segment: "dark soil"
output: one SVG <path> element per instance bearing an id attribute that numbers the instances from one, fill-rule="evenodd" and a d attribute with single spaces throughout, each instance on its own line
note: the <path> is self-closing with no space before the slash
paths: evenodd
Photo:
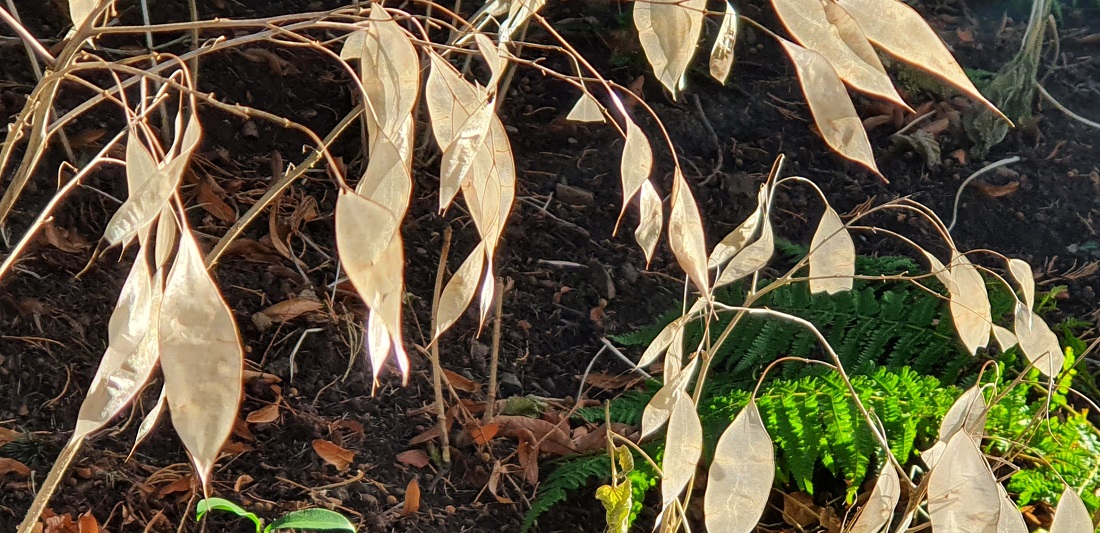
<path id="1" fill-rule="evenodd" d="M 240 328 L 251 369 L 280 377 L 283 408 L 274 423 L 245 424 L 242 418 L 276 400 L 275 388 L 263 380 L 250 380 L 230 455 L 218 462 L 212 491 L 269 517 L 309 505 L 333 508 L 351 516 L 363 531 L 516 531 L 534 490 L 515 469 L 500 484 L 500 501 L 484 489 L 495 465 L 515 448 L 503 438 L 479 448 L 458 427 L 451 470 L 409 467 L 396 457 L 433 423 L 423 408 L 432 403 L 430 364 L 412 345 L 428 345 L 432 290 L 443 230 L 449 223 L 456 231 L 449 265 L 453 271 L 475 243 L 475 233 L 460 207 L 435 215 L 437 178 L 425 152 L 405 230 L 407 266 L 406 332 L 414 367 L 407 387 L 390 371 L 372 397 L 369 367 L 352 332 L 361 325 L 363 305 L 341 285 L 334 300 L 326 300 L 336 276 L 331 214 L 336 190 L 326 173 L 311 174 L 285 194 L 278 207 L 281 222 L 310 211 L 290 242 L 306 275 L 271 246 L 266 214 L 243 235 L 257 244 L 226 257 L 214 272 Z M 738 60 L 727 88 L 706 77 L 704 60 L 689 77 L 687 93 L 671 102 L 651 76 L 644 80 L 644 96 L 668 128 L 704 216 L 711 245 L 737 225 L 754 205 L 755 190 L 779 153 L 787 155 L 786 172 L 814 179 L 841 214 L 868 200 L 910 196 L 948 220 L 960 182 L 987 163 L 1018 154 L 1023 161 L 981 178 L 963 192 L 954 237 L 960 249 L 984 248 L 1027 260 L 1040 272 L 1039 286 L 1068 285 L 1059 309 L 1094 323 L 1100 319 L 1100 274 L 1080 270 L 1100 260 L 1100 134 L 1040 101 L 1035 126 L 1012 132 L 984 161 L 951 155 L 969 144 L 955 123 L 938 135 L 944 157 L 932 168 L 916 153 L 891 148 L 890 136 L 915 116 L 908 115 L 870 130 L 877 160 L 889 184 L 837 157 L 816 134 L 789 64 L 769 39 L 748 34 L 737 46 Z M 502 112 L 519 168 L 518 200 L 497 258 L 497 272 L 514 284 L 504 297 L 500 351 L 501 395 L 572 399 L 585 368 L 607 334 L 627 332 L 652 321 L 681 297 L 682 275 L 665 243 L 648 269 L 630 233 L 637 216 L 630 210 L 617 237 L 612 232 L 621 207 L 618 166 L 623 142 L 609 126 L 577 126 L 562 120 L 578 95 L 565 84 L 521 68 L 516 74 Z M 106 345 L 106 324 L 133 255 L 109 251 L 79 277 L 116 203 L 89 187 L 72 194 L 54 221 L 55 239 L 36 242 L 0 288 L 0 427 L 30 433 L 19 457 L 35 472 L 30 479 L 0 473 L 0 531 L 13 531 L 72 429 L 82 399 Z M 165 420 L 127 461 L 139 421 L 157 399 L 159 381 L 144 393 L 133 417 L 124 416 L 86 443 L 50 507 L 57 515 L 91 512 L 108 531 L 198 531 L 188 458 Z M 230 52 L 202 62 L 201 90 L 299 120 L 323 136 L 354 105 L 351 86 L 336 66 L 319 55 L 294 49 L 277 52 L 294 68 L 282 75 Z M 254 203 L 272 180 L 273 168 L 298 161 L 308 139 L 259 120 L 251 125 L 209 109 L 202 114 L 206 136 L 184 196 L 194 206 L 205 182 L 237 216 Z M 926 2 L 921 9 L 967 67 L 995 71 L 1016 52 L 1027 12 L 968 8 L 961 0 Z M 1045 87 L 1066 106 L 1096 120 L 1100 58 L 1096 54 L 1097 12 L 1064 7 L 1059 57 L 1041 70 Z M 599 32 L 576 30 L 567 35 L 613 79 L 626 86 L 648 70 L 631 33 L 618 27 L 620 5 L 568 3 L 549 7 L 552 20 L 591 16 L 606 26 Z M 478 335 L 475 317 L 458 322 L 441 341 L 443 367 L 481 383 L 487 382 L 490 334 Z M 0 45 L 0 116 L 13 121 L 35 81 L 19 44 L 4 39 Z M 813 191 L 794 187 L 780 194 L 778 231 L 783 238 L 807 243 L 821 207 Z M 202 17 L 254 17 L 335 7 L 330 2 L 213 0 L 199 5 Z M 44 164 L 3 234 L 13 244 L 53 193 L 59 149 Z M 587 496 L 542 520 L 541 531 L 602 531 L 602 508 Z M 252 315 L 306 290 L 328 302 L 324 311 L 265 328 Z M 54 3 L 18 2 L 28 29 L 40 37 L 63 38 L 66 18 Z M 908 91 L 902 94 L 914 108 L 939 111 L 925 125 L 970 105 L 964 100 Z M 323 463 L 310 445 L 323 438 L 355 452 L 355 460 L 345 472 Z M 229 224 L 210 209 L 194 209 L 193 223 L 208 250 Z M 99 109 L 66 131 L 76 138 L 100 128 L 117 132 L 118 112 Z M 640 119 L 654 141 L 657 185 L 667 194 L 672 168 L 653 121 Z M 126 195 L 122 171 L 101 171 L 89 185 L 116 198 Z M 355 128 L 334 150 L 353 173 L 363 165 Z M 902 218 L 876 220 L 923 242 L 934 242 L 929 227 Z M 419 513 L 401 516 L 406 486 L 416 479 L 423 494 Z M 905 251 L 868 234 L 856 242 L 861 254 Z M 248 531 L 248 523 L 216 517 L 206 531 Z M 894 112 L 880 104 L 856 98 L 863 118 Z M 73 106 L 90 93 L 74 87 L 64 91 L 60 106 Z M 765 9 L 746 4 L 741 12 L 776 27 Z M 591 193 L 591 202 L 555 192 L 564 184 Z M 156 22 L 188 18 L 172 7 L 155 13 Z M 545 65 L 568 72 L 564 58 L 550 55 Z M 623 366 L 602 358 L 595 369 L 619 372 Z M 136 6 L 122 2 L 123 17 L 137 20 Z M 99 148 L 92 142 L 75 150 L 85 158 Z M 291 353 L 298 369 L 291 380 Z"/>

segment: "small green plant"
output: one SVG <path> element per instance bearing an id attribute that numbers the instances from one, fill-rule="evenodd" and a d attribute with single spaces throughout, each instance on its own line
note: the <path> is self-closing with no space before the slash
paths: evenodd
<path id="1" fill-rule="evenodd" d="M 267 533 L 278 530 L 334 530 L 356 532 L 355 526 L 344 516 L 331 510 L 320 508 L 313 508 L 294 511 L 286 514 L 264 527 L 262 518 L 231 501 L 220 498 L 204 498 L 198 502 L 196 509 L 196 521 L 202 520 L 205 514 L 211 510 L 230 512 L 250 520 L 255 524 L 257 533 Z"/>
<path id="2" fill-rule="evenodd" d="M 918 265 L 903 257 L 857 257 L 856 268 L 861 276 L 850 291 L 835 295 L 813 294 L 801 283 L 776 288 L 760 299 L 762 306 L 813 321 L 831 342 L 843 363 L 851 368 L 850 385 L 881 424 L 890 444 L 890 451 L 902 464 L 915 465 L 919 451 L 933 444 L 942 419 L 964 390 L 979 381 L 980 359 L 971 358 L 954 343 L 951 316 L 936 293 L 944 288 L 928 280 L 923 291 L 904 281 L 879 281 L 872 278 L 918 272 Z M 1027 363 L 1016 347 L 1006 350 L 981 377 L 981 384 L 1003 394 L 987 412 L 985 453 L 1014 466 L 998 472 L 1009 479 L 1006 488 L 1019 506 L 1035 502 L 1056 503 L 1066 484 L 1084 489 L 1081 496 L 1090 511 L 1100 507 L 1095 491 L 1100 487 L 1100 433 L 1083 412 L 1076 411 L 1066 398 L 1075 375 L 1073 354 L 1085 351 L 1085 344 L 1072 335 L 1072 320 L 1067 320 L 1065 332 L 1065 369 L 1049 395 L 1034 367 L 1016 384 L 1004 371 Z M 866 478 L 880 468 L 884 457 L 850 396 L 850 388 L 838 374 L 790 363 L 776 378 L 765 382 L 754 396 L 765 429 L 775 439 L 777 484 L 811 494 L 841 490 L 851 505 Z M 780 321 L 750 318 L 742 321 L 743 335 L 729 338 L 723 345 L 713 347 L 715 370 L 705 385 L 697 408 L 703 430 L 703 463 L 711 462 L 719 436 L 749 401 L 756 379 L 765 366 L 782 354 L 811 358 L 815 344 L 800 330 Z M 562 459 L 548 476 L 525 520 L 525 526 L 580 489 L 591 489 L 593 479 L 607 481 L 612 459 L 605 453 Z M 628 391 L 605 406 L 578 409 L 576 417 L 588 423 L 613 422 L 636 425 L 662 383 L 652 379 L 643 390 Z M 658 320 L 656 326 L 614 337 L 626 346 L 647 346 L 676 315 L 670 314 Z M 633 506 L 639 507 L 649 487 L 655 487 L 659 478 L 651 467 L 631 471 Z M 1009 314 L 1013 297 L 997 284 L 987 285 L 993 316 Z M 1045 313 L 1055 310 L 1058 287 L 1036 297 L 1036 309 Z M 799 261 L 806 253 L 803 247 L 780 241 L 776 247 L 791 261 Z M 729 304 L 745 297 L 745 289 L 737 287 L 717 293 L 718 302 Z M 665 459 L 658 443 L 646 443 L 641 448 L 659 464 Z M 701 328 L 688 328 L 684 335 L 689 344 L 697 344 L 704 333 Z M 760 280 L 757 291 L 762 291 L 774 282 Z"/>

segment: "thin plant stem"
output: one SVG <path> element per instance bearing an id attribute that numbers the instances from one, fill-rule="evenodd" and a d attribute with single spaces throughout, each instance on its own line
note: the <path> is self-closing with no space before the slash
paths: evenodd
<path id="1" fill-rule="evenodd" d="M 36 55 L 44 61 L 48 67 L 52 67 L 57 61 L 44 46 L 31 34 L 27 31 L 23 25 L 19 22 L 18 15 L 12 0 L 7 0 L 7 4 L 11 12 L 0 6 L 0 20 L 9 26 L 20 37 L 30 54 L 32 51 L 32 63 L 37 67 L 33 55 Z"/>
<path id="2" fill-rule="evenodd" d="M 497 383 L 501 334 L 502 308 L 502 304 L 504 289 L 504 283 L 502 279 L 498 277 L 496 283 L 494 294 L 494 319 L 492 336 L 491 359 L 486 408 L 484 415 L 484 420 L 488 422 L 494 415 L 494 408 L 497 392 Z"/>
<path id="3" fill-rule="evenodd" d="M 445 408 L 442 389 L 443 372 L 441 366 L 438 339 L 434 339 L 430 346 L 429 355 L 432 367 L 433 390 L 435 398 L 437 421 L 440 432 L 443 465 L 449 465 L 451 461 L 449 442 L 449 433 L 447 429 Z M 452 236 L 452 230 L 449 225 L 444 229 L 440 259 L 438 265 L 433 294 L 431 321 L 433 338 L 438 326 L 438 310 L 443 284 Z M 491 404 L 487 409 L 491 409 Z"/>

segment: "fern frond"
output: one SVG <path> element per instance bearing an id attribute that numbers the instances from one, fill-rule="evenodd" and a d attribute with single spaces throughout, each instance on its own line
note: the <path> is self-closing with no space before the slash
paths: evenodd
<path id="1" fill-rule="evenodd" d="M 545 480 L 540 484 L 538 492 L 526 515 L 521 528 L 521 533 L 529 531 L 539 517 L 559 503 L 565 501 L 570 493 L 586 487 L 591 479 L 605 479 L 610 477 L 611 469 L 610 457 L 606 454 L 595 454 L 572 457 L 558 461 Z"/>

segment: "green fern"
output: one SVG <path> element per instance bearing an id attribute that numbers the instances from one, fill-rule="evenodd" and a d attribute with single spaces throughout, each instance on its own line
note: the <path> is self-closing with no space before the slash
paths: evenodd
<path id="1" fill-rule="evenodd" d="M 538 493 L 526 515 L 520 532 L 529 531 L 539 517 L 556 505 L 566 500 L 570 492 L 576 491 L 585 486 L 593 479 L 606 479 L 610 477 L 611 467 L 610 457 L 605 453 L 579 456 L 556 461 L 556 465 L 544 481 L 540 484 Z"/>
<path id="2" fill-rule="evenodd" d="M 976 369 L 980 362 L 967 355 L 958 344 L 949 312 L 942 300 L 905 281 L 857 281 L 852 290 L 833 295 L 811 294 L 806 283 L 789 284 L 772 290 L 759 299 L 755 305 L 809 320 L 820 329 L 837 352 L 846 368 L 858 373 L 865 373 L 878 366 L 893 368 L 909 367 L 920 373 L 940 376 L 943 381 L 951 383 Z M 744 317 L 737 326 L 738 330 L 714 351 L 714 366 L 717 372 L 741 377 L 745 385 L 754 382 L 758 372 L 779 354 L 808 358 L 823 358 L 822 350 L 812 334 L 794 323 L 762 317 Z M 919 266 L 909 258 L 888 256 L 876 258 L 857 257 L 857 272 L 866 276 L 888 276 L 919 272 Z M 651 342 L 665 325 L 680 315 L 678 307 L 662 316 L 655 326 L 615 337 L 616 342 L 629 346 L 644 346 Z M 1014 299 L 1002 286 L 990 285 L 990 292 L 994 317 L 1011 311 Z M 720 302 L 730 305 L 742 305 L 748 293 L 741 287 L 732 287 L 715 295 Z M 788 365 L 781 376 L 788 379 L 821 374 L 823 369 L 801 365 Z M 686 328 L 685 339 L 690 347 L 702 341 L 703 329 L 697 321 Z M 711 331 L 722 331 L 731 319 L 727 314 L 712 324 Z M 802 249 L 789 244 L 785 250 L 796 260 Z M 931 288 L 940 288 L 933 282 L 927 282 Z M 769 282 L 761 282 L 760 289 L 767 287 Z"/>
<path id="3" fill-rule="evenodd" d="M 560 459 L 554 462 L 556 466 L 541 484 L 521 527 L 521 533 L 529 531 L 540 517 L 559 503 L 564 502 L 570 495 L 588 486 L 593 479 L 606 480 L 610 478 L 611 466 L 610 457 L 605 453 L 596 453 Z M 630 518 L 631 524 L 642 509 L 645 496 L 658 482 L 658 477 L 648 462 L 635 453 L 635 468 L 627 476 L 631 481 L 631 486 L 633 501 Z M 659 461 L 663 451 L 661 445 L 651 444 L 643 448 L 647 454 Z"/>
<path id="4" fill-rule="evenodd" d="M 849 371 L 851 383 L 863 404 L 883 426 L 893 454 L 904 463 L 914 461 L 917 451 L 931 446 L 943 415 L 958 396 L 976 381 L 979 361 L 959 349 L 950 315 L 941 298 L 904 282 L 856 281 L 852 291 L 832 296 L 810 294 L 804 283 L 778 287 L 755 304 L 804 318 L 818 325 Z M 818 366 L 788 364 L 760 390 L 756 400 L 763 420 L 776 445 L 777 481 L 813 495 L 816 482 L 832 479 L 843 483 L 849 504 L 872 468 L 882 462 L 877 445 L 838 374 Z M 1007 486 L 1021 504 L 1037 500 L 1055 502 L 1063 487 L 1059 475 L 1081 491 L 1090 510 L 1100 506 L 1094 491 L 1100 486 L 1100 435 L 1082 413 L 1053 418 L 1039 430 L 1021 434 L 1045 401 L 1045 391 L 1016 387 L 988 414 L 989 454 L 1006 454 L 1012 441 L 1026 451 L 1012 458 L 1021 469 Z M 725 345 L 718 347 L 699 410 L 705 436 L 704 462 L 710 462 L 717 439 L 745 404 L 761 370 L 780 355 L 822 358 L 816 338 L 795 325 L 777 320 L 744 318 Z M 588 477 L 558 475 L 556 470 L 543 486 L 528 518 L 530 523 L 553 504 L 588 484 Z M 630 391 L 611 402 L 608 411 L 611 421 L 635 425 L 660 382 L 649 381 L 644 391 Z M 888 276 L 921 271 L 911 259 L 898 257 L 858 258 L 856 271 L 869 276 Z M 646 346 L 666 324 L 680 315 L 679 307 L 666 314 L 654 326 L 614 338 L 624 345 Z M 1008 315 L 1014 298 L 1000 286 L 989 285 L 994 318 Z M 1013 349 L 999 356 L 997 376 L 1004 376 L 1004 369 L 1023 366 Z M 718 300 L 735 306 L 744 301 L 745 292 L 736 286 L 716 294 Z M 588 423 L 604 422 L 604 407 L 579 409 L 576 416 Z M 778 250 L 795 261 L 805 248 L 785 242 Z M 639 471 L 634 486 L 655 486 L 654 473 Z M 703 328 L 692 326 L 685 333 L 687 344 L 700 342 Z M 1064 389 L 1051 400 L 1054 408 L 1067 409 Z M 601 478 L 609 477 L 610 461 L 603 455 Z M 591 465 L 589 458 L 564 459 L 559 469 L 576 461 Z M 720 323 L 710 329 L 720 331 L 728 322 Z M 643 501 L 643 494 L 635 494 L 636 505 Z M 941 290 L 932 280 L 925 286 Z M 1041 456 L 1051 467 L 1038 463 Z M 1071 375 L 1060 387 L 1067 388 Z M 1008 383 L 996 382 L 998 390 Z"/>

